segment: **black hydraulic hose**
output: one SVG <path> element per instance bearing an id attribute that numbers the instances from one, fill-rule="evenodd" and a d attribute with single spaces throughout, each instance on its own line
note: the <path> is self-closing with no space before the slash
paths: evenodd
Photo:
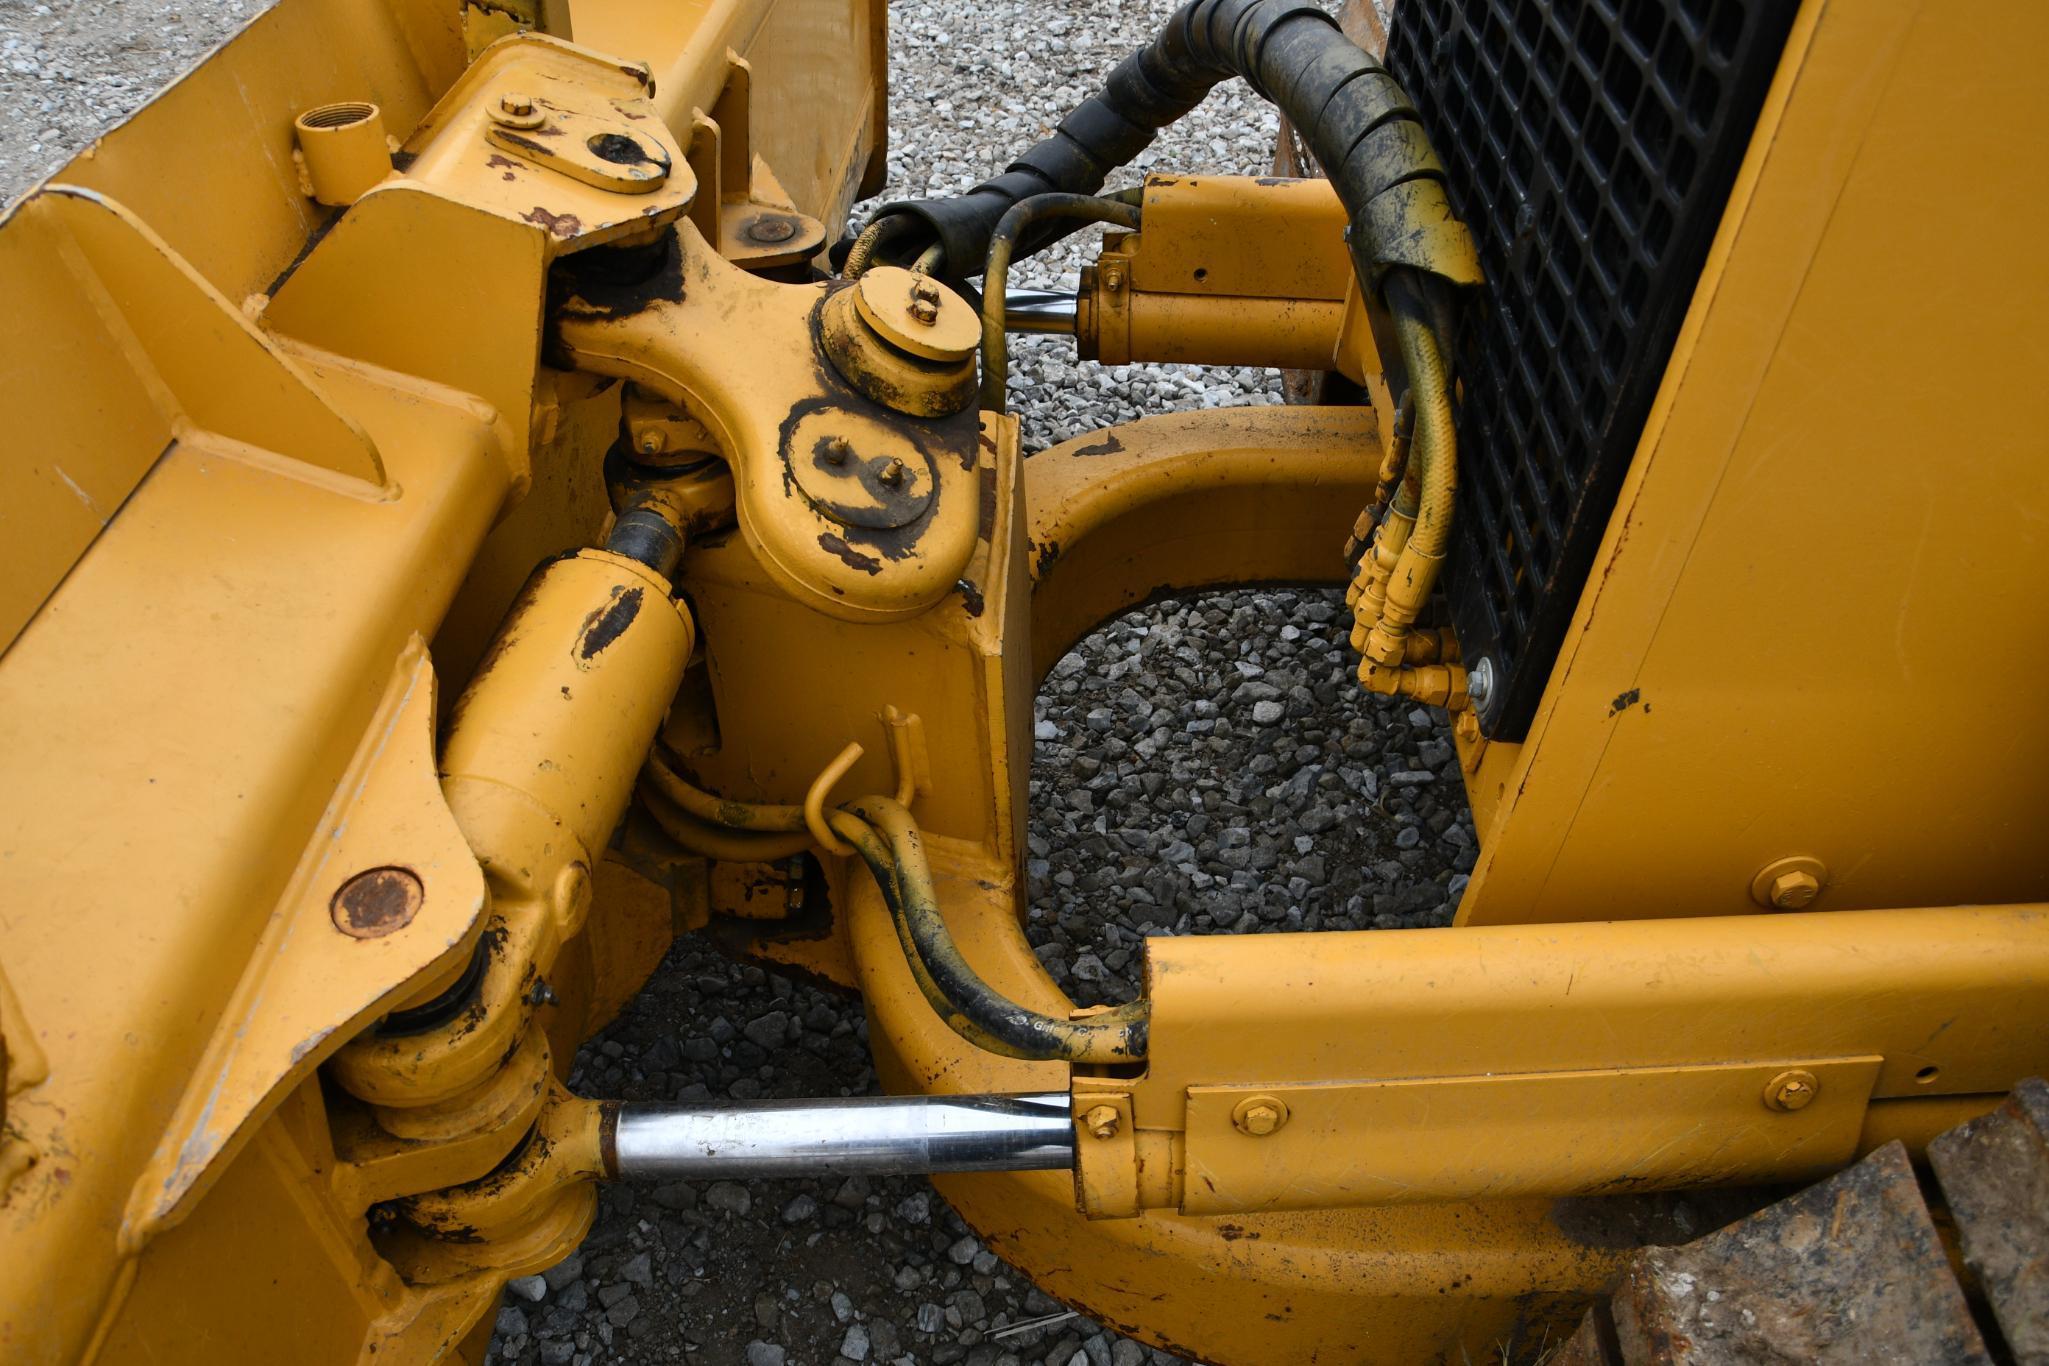
<path id="1" fill-rule="evenodd" d="M 1019 1058 L 1094 1063 L 1122 1063 L 1144 1058 L 1148 1042 L 1149 1004 L 1144 999 L 1078 1018 L 1056 1018 L 1010 1000 L 990 986 L 965 959 L 946 926 L 915 822 L 901 806 L 887 797 L 868 797 L 849 804 L 848 809 L 887 843 L 887 861 L 861 849 L 892 912 L 902 945 L 921 990 L 953 1030 L 988 1050 Z"/>
<path id="2" fill-rule="evenodd" d="M 1349 245 L 1362 283 L 1371 283 L 1386 266 L 1407 265 L 1466 284 L 1479 281 L 1470 239 L 1451 214 L 1443 190 L 1443 170 L 1406 95 L 1380 64 L 1345 37 L 1334 19 L 1319 8 L 1286 0 L 1193 0 L 1174 13 L 1158 35 L 1115 67 L 1101 92 L 1086 99 L 1055 130 L 996 177 L 955 198 L 896 202 L 883 207 L 876 222 L 902 217 L 919 221 L 922 232 L 889 236 L 916 257 L 935 241 L 945 250 L 943 275 L 960 277 L 981 266 L 997 223 L 1014 203 L 1047 192 L 1094 194 L 1112 170 L 1130 161 L 1165 127 L 1192 110 L 1217 83 L 1238 75 L 1282 109 L 1304 136 L 1349 213 Z M 1042 248 L 1076 226 L 1049 222 L 1021 244 L 1023 255 Z M 1442 237 L 1449 235 L 1459 248 L 1446 254 Z"/>
<path id="3" fill-rule="evenodd" d="M 1013 1002 L 991 987 L 965 960 L 946 925 L 915 821 L 903 807 L 887 797 L 868 797 L 829 814 L 832 830 L 867 864 L 890 916 L 916 987 L 946 1025 L 978 1048 L 1012 1058 L 1096 1063 L 1127 1062 L 1144 1057 L 1149 1009 L 1143 1000 L 1078 1019 L 1053 1017 Z M 726 802 L 694 787 L 657 757 L 651 761 L 639 793 L 652 816 L 680 845 L 706 856 L 727 861 L 768 862 L 800 852 L 813 844 L 798 807 Z"/>

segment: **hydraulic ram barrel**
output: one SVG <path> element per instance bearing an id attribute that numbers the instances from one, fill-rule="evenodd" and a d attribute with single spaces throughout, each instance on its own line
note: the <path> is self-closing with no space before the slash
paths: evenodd
<path id="1" fill-rule="evenodd" d="M 772 1101 L 725 1107 L 621 1104 L 610 1127 L 607 1167 L 619 1179 L 721 1178 L 834 1175 L 888 1175 L 1070 1169 L 1075 1162 L 1075 1136 L 1066 1092 L 1007 1095 L 931 1096 Z"/>

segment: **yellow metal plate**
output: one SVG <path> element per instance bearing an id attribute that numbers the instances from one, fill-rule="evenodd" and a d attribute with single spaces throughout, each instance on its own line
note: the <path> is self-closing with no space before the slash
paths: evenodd
<path id="1" fill-rule="evenodd" d="M 125 1215 L 121 1243 L 130 1253 L 182 1215 L 277 1099 L 426 974 L 470 953 L 485 903 L 484 877 L 442 795 L 435 762 L 435 687 L 424 642 L 416 635 L 406 648 L 353 762 L 322 820 L 153 1157 L 137 1181 Z"/>
<path id="2" fill-rule="evenodd" d="M 1880 1059 L 1865 1057 L 1659 1068 L 1440 1078 L 1296 1087 L 1189 1087 L 1183 1213 L 1194 1215 L 1430 1200 L 1533 1195 L 1604 1194 L 1822 1175 L 1853 1157 Z M 1243 1133 L 1233 1123 L 1234 1107 L 1253 1096 L 1278 1096 L 1290 1114 L 1280 1130 L 1259 1138 Z M 1773 1110 L 1762 1099 L 1773 1078 L 1797 1067 L 1820 1081 L 1813 1100 L 1796 1111 Z"/>

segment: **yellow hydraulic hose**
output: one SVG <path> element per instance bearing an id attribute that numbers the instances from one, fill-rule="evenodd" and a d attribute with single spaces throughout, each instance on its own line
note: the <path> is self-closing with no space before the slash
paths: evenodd
<path id="1" fill-rule="evenodd" d="M 1135 231 L 1141 224 L 1140 208 L 1121 195 L 1101 197 L 1050 192 L 1022 200 L 1005 212 L 991 238 L 983 279 L 983 360 L 981 380 L 981 408 L 998 413 L 1006 409 L 1007 371 L 1007 335 L 1004 303 L 1010 262 L 1021 239 L 1030 227 L 1048 221 L 1075 221 L 1105 223 Z"/>
<path id="2" fill-rule="evenodd" d="M 734 831 L 772 833 L 799 833 L 809 828 L 802 806 L 743 802 L 714 796 L 688 782 L 657 753 L 650 757 L 643 774 L 646 782 L 679 809 L 703 822 L 725 827 Z"/>
<path id="3" fill-rule="evenodd" d="M 1397 277 L 1390 280 L 1388 296 L 1415 406 L 1415 423 L 1411 465 L 1421 467 L 1416 516 L 1387 584 L 1385 605 L 1370 631 L 1364 652 L 1373 663 L 1399 667 L 1404 655 L 1403 638 L 1428 599 L 1449 541 L 1457 481 L 1456 441 L 1448 378 L 1439 343 L 1411 289 Z"/>
<path id="4" fill-rule="evenodd" d="M 721 862 L 771 863 L 800 854 L 814 847 L 813 836 L 801 827 L 794 833 L 736 829 L 697 815 L 672 799 L 658 783 L 643 781 L 638 792 L 659 825 L 684 849 Z"/>

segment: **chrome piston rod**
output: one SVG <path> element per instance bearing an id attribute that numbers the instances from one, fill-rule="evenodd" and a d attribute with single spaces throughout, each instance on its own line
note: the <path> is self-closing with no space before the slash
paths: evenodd
<path id="1" fill-rule="evenodd" d="M 679 1106 L 623 1103 L 612 1118 L 607 1145 L 610 1174 L 619 1179 L 719 1178 L 836 1175 L 885 1175 L 1071 1169 L 1075 1161 L 1075 1137 L 1067 1093 L 1046 1093 L 766 1101 L 734 1106 Z"/>
<path id="2" fill-rule="evenodd" d="M 1072 335 L 1076 327 L 1077 295 L 1072 292 L 1034 288 L 1015 287 L 1006 290 L 1004 301 L 1005 330 L 1009 332 Z"/>

